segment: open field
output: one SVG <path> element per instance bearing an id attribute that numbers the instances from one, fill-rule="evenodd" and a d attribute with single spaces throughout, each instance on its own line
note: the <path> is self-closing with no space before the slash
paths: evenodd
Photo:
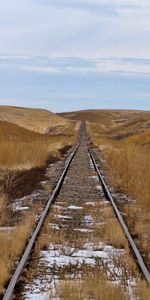
<path id="1" fill-rule="evenodd" d="M 104 176 L 109 184 L 113 189 L 113 194 L 128 226 L 149 269 L 150 265 L 149 247 L 150 237 L 150 209 L 148 192 L 149 188 L 149 144 L 150 116 L 149 112 L 127 111 L 85 111 L 70 114 L 73 120 L 51 126 L 45 135 L 7 121 L 0 121 L 1 146 L 0 165 L 1 184 L 0 207 L 1 213 L 0 224 L 1 228 L 0 235 L 0 241 L 2 246 L 0 260 L 2 267 L 0 286 L 0 292 L 2 293 L 5 285 L 15 265 L 16 260 L 21 254 L 32 229 L 37 219 L 41 214 L 46 200 L 55 185 L 56 179 L 63 167 L 63 155 L 70 146 L 75 143 L 80 123 L 75 121 L 85 120 L 91 145 L 95 146 L 97 155 L 102 159 Z M 46 220 L 41 233 L 35 244 L 31 265 L 23 275 L 23 281 L 31 291 L 31 297 L 34 284 L 34 278 L 41 282 L 43 273 L 52 272 L 52 276 L 58 273 L 60 277 L 60 281 L 54 294 L 48 293 L 49 299 L 58 297 L 68 299 L 72 290 L 72 299 L 99 299 L 100 292 L 103 299 L 121 299 L 130 299 L 130 286 L 137 300 L 148 300 L 149 288 L 142 281 L 126 240 L 109 202 L 104 199 L 104 195 L 92 168 L 84 142 L 85 135 L 81 131 L 81 144 L 67 176 L 61 191 Z M 53 249 L 58 253 L 54 255 L 54 267 L 46 269 L 46 266 L 41 264 L 41 253 L 52 256 L 50 262 L 53 261 Z M 32 186 L 32 182 L 37 178 L 41 183 L 39 196 L 33 196 L 32 191 L 38 192 L 36 185 Z M 86 266 L 84 259 L 88 261 L 95 258 L 95 267 Z M 22 188 L 22 181 L 27 197 L 23 194 L 18 194 Z M 65 279 L 66 271 L 71 273 L 70 281 Z M 21 201 L 21 211 L 11 209 L 19 206 Z M 104 247 L 114 251 L 108 255 Z M 95 251 L 101 258 L 93 256 L 91 251 Z M 72 266 L 70 262 L 77 259 L 77 265 Z M 62 265 L 57 266 L 57 254 L 59 262 L 62 258 Z M 69 259 L 69 264 L 64 265 L 64 259 Z M 84 256 L 85 251 L 89 251 L 89 257 Z M 79 254 L 79 261 L 83 259 L 83 267 L 78 261 Z M 62 114 L 60 118 L 67 117 L 67 114 Z M 110 282 L 117 282 L 118 287 Z M 18 292 L 22 292 L 20 284 Z M 46 173 L 46 178 L 40 176 Z M 54 165 L 47 165 L 53 161 Z M 37 262 L 40 262 L 40 270 Z M 74 270 L 74 281 L 72 270 Z M 106 292 L 108 287 L 110 293 Z M 125 194 L 125 198 L 120 197 Z M 14 202 L 15 206 L 10 204 Z"/>

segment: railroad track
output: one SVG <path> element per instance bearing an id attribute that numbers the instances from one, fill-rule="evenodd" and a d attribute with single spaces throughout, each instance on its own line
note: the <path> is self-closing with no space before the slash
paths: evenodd
<path id="1" fill-rule="evenodd" d="M 36 227 L 33 232 L 25 250 L 21 259 L 12 277 L 4 295 L 3 300 L 8 300 L 12 299 L 15 287 L 22 273 L 32 251 L 36 240 L 40 232 L 44 222 L 49 212 L 51 206 L 58 197 L 64 199 L 67 197 L 73 201 L 74 204 L 76 198 L 78 205 L 83 202 L 85 195 L 86 190 L 86 197 L 90 199 L 93 198 L 99 200 L 99 196 L 100 192 L 96 190 L 92 185 L 92 175 L 87 178 L 86 174 L 90 174 L 91 170 L 90 162 L 92 162 L 94 170 L 97 174 L 100 181 L 103 189 L 100 196 L 101 198 L 105 195 L 112 205 L 113 208 L 123 230 L 131 248 L 137 263 L 144 277 L 148 284 L 150 284 L 150 274 L 144 262 L 140 253 L 135 244 L 123 219 L 121 214 L 118 209 L 101 174 L 93 152 L 88 146 L 87 140 L 85 132 L 84 125 L 82 124 L 80 129 L 79 138 L 79 143 L 73 148 L 72 152 L 68 158 L 66 162 L 65 167 L 59 180 L 52 194 L 48 200 L 46 205 Z M 79 211 L 81 207 L 78 206 L 79 210 L 76 214 L 74 212 L 74 220 L 68 219 L 69 225 L 74 222 L 74 226 L 77 226 L 77 223 L 81 225 L 82 223 L 80 218 L 83 214 Z M 67 231 L 68 233 L 68 227 L 66 227 Z M 71 210 L 71 205 L 69 207 Z M 84 232 L 82 227 L 82 232 Z M 73 229 L 77 230 L 78 228 Z M 73 204 L 72 207 L 73 210 Z"/>

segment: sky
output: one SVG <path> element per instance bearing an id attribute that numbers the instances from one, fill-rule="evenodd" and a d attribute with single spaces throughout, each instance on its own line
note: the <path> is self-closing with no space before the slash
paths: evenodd
<path id="1" fill-rule="evenodd" d="M 0 105 L 10 105 L 45 108 L 55 112 L 85 109 L 107 108 L 136 109 L 150 110 L 150 0 L 144 0 L 22 0 L 0 0 Z"/>

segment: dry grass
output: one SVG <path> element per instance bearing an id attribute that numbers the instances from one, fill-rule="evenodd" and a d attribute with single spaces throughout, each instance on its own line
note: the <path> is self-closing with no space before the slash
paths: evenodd
<path id="1" fill-rule="evenodd" d="M 144 255 L 144 259 L 149 269 L 150 263 L 150 255 L 149 251 L 150 237 L 150 212 L 147 210 L 143 209 L 136 204 L 135 206 L 135 203 L 132 203 L 124 205 L 123 210 L 126 222 L 133 236 L 136 241 L 136 243 L 139 248 L 141 252 Z"/>
<path id="2" fill-rule="evenodd" d="M 0 293 L 2 293 L 4 288 L 4 286 L 7 282 L 12 271 L 15 267 L 15 264 L 17 260 L 21 255 L 26 243 L 27 239 L 29 236 L 35 220 L 34 216 L 31 214 L 27 219 L 23 219 L 20 224 L 13 228 L 12 229 L 0 231 L 0 246 L 1 244 L 0 251 L 0 264 L 1 268 L 0 275 Z"/>
<path id="3" fill-rule="evenodd" d="M 125 215 L 126 222 L 136 240 L 136 242 L 140 250 L 144 254 L 148 267 L 150 264 L 149 248 L 150 236 L 149 230 L 150 226 L 150 201 L 149 197 L 150 175 L 150 113 L 146 112 L 133 112 L 129 114 L 124 112 L 124 118 L 120 123 L 121 117 L 121 113 L 117 115 L 118 124 L 113 123 L 113 119 L 107 124 L 108 119 L 95 123 L 87 123 L 88 131 L 90 138 L 92 144 L 96 145 L 99 150 L 101 158 L 105 159 L 104 170 L 105 174 L 109 175 L 107 179 L 110 185 L 114 187 L 116 191 L 130 196 L 137 200 L 133 204 L 129 203 L 125 205 L 121 204 L 121 208 Z"/>
<path id="4" fill-rule="evenodd" d="M 61 299 L 70 300 L 88 300 L 92 299 L 97 300 L 118 300 L 122 299 L 123 300 L 128 299 L 127 295 L 125 295 L 125 294 L 120 287 L 113 285 L 104 278 L 105 277 L 100 274 L 100 271 L 93 271 L 93 272 L 89 274 L 89 276 L 81 278 L 83 279 L 79 281 L 66 281 L 61 283 L 56 289 L 56 294 L 55 296 Z M 53 296 L 49 295 L 49 299 L 53 299 L 54 295 Z"/>
<path id="5" fill-rule="evenodd" d="M 37 239 L 35 243 L 34 250 L 35 255 L 37 255 L 38 256 L 41 250 L 45 250 L 48 249 L 48 245 L 49 246 L 52 235 L 51 231 L 50 233 L 50 228 L 48 220 L 46 218 L 46 221 L 45 221 L 41 231 L 40 235 Z"/>
<path id="6" fill-rule="evenodd" d="M 114 218 L 110 221 L 108 221 L 105 227 L 105 236 L 107 237 L 107 241 L 111 244 L 116 248 L 120 249 L 123 248 L 127 249 L 128 248 L 128 244 L 123 232 L 117 219 Z"/>
<path id="7" fill-rule="evenodd" d="M 24 108 L 16 107 L 4 106 L 0 106 L 0 120 L 10 122 L 20 126 L 37 132 L 42 133 L 48 132 L 51 127 L 58 125 L 63 125 L 67 123 L 67 120 L 64 119 L 49 111 L 42 109 L 36 109 Z"/>
<path id="8" fill-rule="evenodd" d="M 120 144 L 121 145 L 117 144 L 117 148 L 108 148 L 105 152 L 105 157 L 109 164 L 107 165 L 111 183 L 114 186 L 122 192 L 127 193 L 138 200 L 138 202 L 146 208 L 150 209 L 149 193 L 150 177 L 150 151 L 148 148 L 144 148 L 138 145 Z"/>
<path id="9" fill-rule="evenodd" d="M 149 149 L 150 141 L 150 113 L 138 112 L 131 111 L 130 114 L 125 111 L 120 112 L 116 113 L 116 117 L 118 121 L 118 125 L 115 125 L 113 117 L 107 125 L 107 123 L 110 118 L 110 114 L 108 112 L 108 116 L 105 121 L 104 119 L 98 123 L 88 123 L 88 132 L 92 143 L 96 145 L 100 149 L 103 156 L 107 162 L 107 170 L 111 184 L 116 187 L 120 191 L 126 193 L 131 196 L 136 198 L 140 204 L 149 209 L 150 207 L 149 195 L 150 175 L 150 147 Z M 122 122 L 121 122 L 123 115 L 125 116 Z M 106 128 L 104 130 L 103 124 Z"/>
<path id="10" fill-rule="evenodd" d="M 90 214 L 93 218 L 93 224 L 92 229 L 94 230 L 93 234 L 95 238 L 96 241 L 100 239 L 106 244 L 112 245 L 115 248 L 120 249 L 125 248 L 123 249 L 128 249 L 128 244 L 124 234 L 116 217 L 113 210 L 112 206 L 108 203 L 104 203 L 102 199 L 95 207 L 95 205 L 87 209 L 89 210 L 84 214 Z"/>
<path id="11" fill-rule="evenodd" d="M 49 153 L 50 155 L 50 150 L 48 144 L 43 142 L 41 143 L 40 141 L 32 142 L 29 144 L 18 144 L 7 141 L 8 142 L 1 143 L 0 150 L 0 166 L 4 168 L 14 169 L 18 170 L 27 169 L 27 170 L 35 167 L 39 167 L 43 166 L 48 158 Z"/>
<path id="12" fill-rule="evenodd" d="M 0 165 L 2 168 L 17 169 L 30 169 L 36 167 L 40 167 L 45 165 L 47 159 L 51 156 L 59 156 L 59 151 L 66 146 L 72 145 L 75 141 L 76 136 L 77 132 L 74 130 L 76 124 L 71 124 L 68 128 L 68 133 L 66 129 L 66 135 L 64 135 L 63 130 L 64 130 L 63 125 L 59 130 L 59 136 L 58 134 L 51 136 L 41 134 L 37 133 L 7 122 L 0 122 L 0 134 L 1 138 L 0 149 Z"/>
<path id="13" fill-rule="evenodd" d="M 0 196 L 0 226 L 3 226 L 6 222 L 7 218 L 8 219 L 10 211 L 9 211 L 7 198 L 6 195 L 1 193 Z"/>
<path id="14" fill-rule="evenodd" d="M 127 117 L 131 119 L 129 120 L 134 120 L 136 115 L 136 118 L 145 116 L 145 112 L 133 110 L 112 110 L 106 109 L 108 110 L 102 109 L 93 110 L 95 109 L 91 110 L 84 110 L 71 112 L 65 113 L 66 112 L 58 114 L 60 116 L 64 118 L 66 118 L 70 120 L 87 121 L 93 123 L 97 123 L 102 125 L 106 125 L 106 128 L 108 128 L 108 126 L 118 126 L 123 123 L 127 121 Z"/>
<path id="15" fill-rule="evenodd" d="M 150 296 L 150 288 L 146 282 L 141 280 L 140 280 L 137 285 L 136 289 L 135 290 L 135 294 L 138 298 L 140 300 L 149 300 Z"/>

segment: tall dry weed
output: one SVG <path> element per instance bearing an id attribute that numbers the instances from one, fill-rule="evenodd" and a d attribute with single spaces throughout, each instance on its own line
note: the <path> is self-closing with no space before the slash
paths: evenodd
<path id="1" fill-rule="evenodd" d="M 0 293 L 2 293 L 5 285 L 8 280 L 11 273 L 15 267 L 17 261 L 20 257 L 25 247 L 25 245 L 33 227 L 35 220 L 34 216 L 31 214 L 26 220 L 22 220 L 22 222 L 17 226 L 13 228 L 7 228 L 1 231 L 0 232 L 0 246 L 1 244 L 0 251 L 0 267 L 1 265 L 0 272 Z"/>
<path id="2" fill-rule="evenodd" d="M 9 132 L 9 138 L 2 137 L 0 145 L 0 168 L 17 169 L 30 169 L 36 167 L 40 167 L 44 165 L 50 156 L 60 156 L 59 151 L 66 146 L 71 146 L 75 141 L 76 137 L 76 133 L 72 128 L 72 136 L 69 130 L 68 136 L 66 133 L 65 137 L 59 130 L 59 134 L 55 136 L 40 135 L 36 133 L 31 133 L 26 130 L 26 136 L 20 133 L 21 136 L 17 137 L 18 132 L 13 134 L 11 139 L 11 135 Z"/>
<path id="3" fill-rule="evenodd" d="M 109 131 L 103 130 L 99 124 L 91 125 L 93 124 L 88 124 L 88 131 L 91 142 L 99 148 L 103 157 L 107 163 L 105 166 L 107 170 L 107 174 L 109 175 L 110 184 L 116 187 L 120 191 L 129 195 L 136 198 L 140 204 L 149 209 L 150 207 L 149 193 L 150 179 L 150 149 L 146 143 L 147 139 L 146 138 L 145 143 L 143 139 L 142 140 L 143 134 L 141 130 L 141 140 L 140 138 L 140 134 L 127 138 L 117 139 L 117 128 L 115 137 L 113 137 Z M 126 133 L 129 133 L 126 128 Z M 108 127 L 109 130 L 109 124 Z"/>
<path id="4" fill-rule="evenodd" d="M 63 281 L 56 289 L 56 293 L 52 295 L 50 293 L 49 298 L 49 300 L 54 298 L 54 296 L 59 299 L 68 300 L 83 300 L 87 299 L 88 300 L 92 299 L 97 300 L 121 300 L 119 299 L 125 300 L 129 299 L 127 295 L 125 294 L 121 288 L 111 284 L 110 282 L 107 282 L 105 278 L 100 273 L 100 272 L 93 270 L 94 271 L 88 275 L 90 276 L 86 277 L 83 276 L 82 280 L 74 281 Z"/>
<path id="5" fill-rule="evenodd" d="M 142 280 L 140 280 L 137 285 L 136 289 L 135 290 L 136 297 L 140 300 L 149 300 L 150 296 L 150 288 L 146 282 Z"/>
<path id="6" fill-rule="evenodd" d="M 7 198 L 5 194 L 1 193 L 0 194 L 0 226 L 3 226 L 7 221 L 8 220 L 10 211 L 9 210 Z"/>
<path id="7" fill-rule="evenodd" d="M 141 146 L 129 145 L 121 145 L 117 148 L 117 152 L 115 148 L 110 149 L 108 148 L 104 155 L 108 163 L 107 165 L 108 171 L 110 178 L 112 186 L 113 185 L 122 192 L 127 193 L 138 200 L 140 204 L 149 209 L 150 207 L 149 191 L 150 181 L 150 153 L 149 149 L 145 149 Z"/>

